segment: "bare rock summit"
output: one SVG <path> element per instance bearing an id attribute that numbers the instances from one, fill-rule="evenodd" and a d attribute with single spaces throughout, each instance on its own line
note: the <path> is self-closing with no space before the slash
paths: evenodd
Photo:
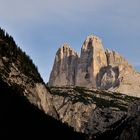
<path id="1" fill-rule="evenodd" d="M 75 86 L 91 88 L 120 92 L 131 96 L 135 96 L 140 97 L 140 74 L 134 70 L 133 66 L 130 64 L 128 62 L 125 58 L 115 51 L 112 51 L 108 49 L 104 50 L 101 39 L 98 37 L 93 35 L 89 35 L 84 42 L 82 47 L 80 56 L 72 49 L 68 46 L 70 45 L 65 44 L 57 51 L 53 68 L 51 73 L 49 82 L 49 86 L 60 86 L 58 87 L 67 86 Z"/>
<path id="2" fill-rule="evenodd" d="M 64 44 L 61 48 L 59 48 L 56 54 L 55 60 L 52 72 L 51 73 L 50 79 L 49 81 L 49 85 L 52 86 L 68 86 L 75 85 L 75 80 L 77 68 L 77 65 L 79 57 L 77 53 L 72 49 L 70 47 L 68 44 Z"/>
<path id="3" fill-rule="evenodd" d="M 76 78 L 76 85 L 84 87 L 84 86 L 89 87 L 95 87 L 96 89 L 96 77 L 99 72 L 101 68 L 107 66 L 107 62 L 105 52 L 103 47 L 102 44 L 101 40 L 98 37 L 91 35 L 89 36 L 88 36 L 83 45 L 81 51 L 81 55 L 79 60 L 77 74 L 75 78 Z"/>

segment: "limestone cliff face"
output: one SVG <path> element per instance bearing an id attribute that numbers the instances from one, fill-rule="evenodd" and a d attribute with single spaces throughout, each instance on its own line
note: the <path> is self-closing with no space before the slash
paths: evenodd
<path id="1" fill-rule="evenodd" d="M 77 53 L 66 44 L 65 44 L 57 51 L 54 64 L 49 81 L 49 85 L 54 86 L 70 86 L 75 85 L 75 77 L 77 70 L 77 65 L 79 57 Z"/>
<path id="2" fill-rule="evenodd" d="M 100 71 L 97 76 L 96 81 L 98 89 L 104 89 L 118 92 L 128 94 L 126 95 L 140 97 L 140 83 L 139 85 L 140 79 L 140 74 L 136 72 L 135 71 L 131 64 L 129 64 L 127 60 L 119 54 L 118 53 L 114 51 L 106 50 L 105 53 L 106 53 L 107 63 L 107 67 L 102 67 L 100 70 Z"/>
<path id="3" fill-rule="evenodd" d="M 128 95 L 140 97 L 140 74 L 135 72 L 134 68 L 130 65 L 126 59 L 119 54 L 117 52 L 108 50 L 104 50 L 101 40 L 97 37 L 93 35 L 89 35 L 86 39 L 81 49 L 81 53 L 79 58 L 76 52 L 72 51 L 72 49 L 66 45 L 58 50 L 53 68 L 50 78 L 49 83 L 50 86 L 76 86 L 92 88 L 107 90 L 115 91 L 127 94 Z"/>
<path id="4" fill-rule="evenodd" d="M 88 36 L 84 43 L 82 47 L 81 52 L 80 60 L 78 64 L 78 68 L 76 78 L 76 84 L 77 86 L 90 87 L 96 87 L 96 77 L 99 72 L 99 70 L 103 67 L 107 66 L 107 62 L 105 52 L 103 48 L 101 40 L 98 37 L 91 35 L 89 36 Z"/>
<path id="5" fill-rule="evenodd" d="M 114 89 L 120 86 L 121 85 L 123 81 L 126 76 L 133 75 L 134 71 L 133 67 L 128 63 L 128 61 L 116 52 L 115 51 L 111 51 L 107 49 L 105 52 L 106 54 L 107 61 L 107 65 L 106 67 L 102 67 L 100 70 L 100 71 L 97 76 L 96 81 L 97 79 L 96 83 L 97 81 L 97 87 L 101 89 Z"/>
<path id="6" fill-rule="evenodd" d="M 107 89 L 112 90 L 123 93 L 127 94 L 127 95 L 140 97 L 140 83 L 139 85 L 140 79 L 140 74 L 136 72 L 135 72 L 134 68 L 130 65 L 126 59 L 119 54 L 117 52 L 113 51 L 106 50 L 106 54 L 108 63 L 108 67 L 106 68 L 106 72 L 105 72 L 101 81 L 102 85 L 100 87 L 103 89 Z M 114 69 L 113 73 L 109 73 L 107 72 L 111 70 L 113 69 Z M 110 79 L 114 79 L 110 82 L 112 84 L 108 84 L 110 83 L 108 81 L 112 80 Z M 100 76 L 102 75 L 100 74 L 99 74 Z M 109 87 L 108 88 L 104 88 L 107 87 Z M 102 86 L 103 85 L 105 86 Z"/>
<path id="7" fill-rule="evenodd" d="M 107 60 L 108 65 L 111 65 L 113 67 L 118 67 L 119 69 L 120 76 L 121 75 L 132 74 L 134 71 L 133 67 L 131 67 L 133 66 L 129 64 L 127 60 L 124 60 L 126 59 L 121 56 L 121 55 L 114 51 L 106 50 L 106 54 Z"/>
<path id="8" fill-rule="evenodd" d="M 78 140 L 83 138 L 87 140 L 99 139 L 122 140 L 126 139 L 129 140 L 140 140 L 140 134 L 139 136 L 140 129 L 139 125 L 140 121 L 140 99 L 138 98 L 112 92 L 78 87 L 46 87 L 31 59 L 17 47 L 12 37 L 10 37 L 0 30 L 0 104 L 1 116 L 3 119 L 3 113 L 7 114 L 4 117 L 6 121 L 1 124 L 1 127 L 4 132 L 12 134 L 18 129 L 18 133 L 23 132 L 21 136 L 28 134 L 35 136 L 41 136 L 47 132 L 46 138 L 50 136 L 53 139 L 51 132 L 59 138 L 57 134 L 60 134 L 60 129 L 63 131 L 61 136 L 67 135 L 63 139 Z M 85 83 L 85 86 L 89 87 L 88 84 L 92 87 L 107 89 L 116 88 L 121 91 L 126 90 L 126 86 L 128 89 L 135 90 L 131 92 L 136 94 L 135 91 L 138 87 L 140 75 L 133 70 L 119 55 L 106 52 L 106 56 L 98 37 L 89 36 L 83 46 L 80 60 L 78 56 L 68 45 L 65 45 L 57 51 L 56 59 L 49 84 L 53 86 L 67 86 L 76 85 L 76 78 L 79 73 L 79 69 L 82 69 L 81 78 L 85 73 L 90 71 L 90 78 L 86 77 L 86 79 L 90 79 L 86 86 L 86 81 L 82 81 L 79 76 L 80 81 Z M 58 121 L 51 121 L 52 117 L 44 122 L 44 116 L 42 119 L 42 111 L 48 116 L 52 116 L 56 119 L 65 123 L 72 127 L 75 131 L 80 133 L 74 133 L 73 129 L 71 129 L 70 133 L 66 133 L 67 127 Z M 17 115 L 18 113 L 21 118 L 29 119 L 30 120 L 24 123 Z M 36 120 L 42 120 L 38 121 L 39 126 L 36 130 Z M 15 129 L 13 129 L 15 122 L 19 122 Z M 121 73 L 126 76 L 120 80 Z M 12 123 L 6 120 L 11 117 Z M 36 106 L 40 109 L 40 113 L 36 110 Z M 41 128 L 40 122 L 46 127 Z M 23 112 L 27 112 L 24 117 Z M 7 123 L 8 125 L 10 129 L 7 129 Z M 115 85 L 118 81 L 119 85 Z M 4 121 L 0 117 L 1 122 Z M 26 131 L 22 129 L 26 127 Z M 87 67 L 89 71 L 86 71 Z M 136 86 L 134 89 L 134 83 Z M 33 127 L 27 127 L 31 125 Z M 49 131 L 45 128 L 49 128 Z M 32 129 L 34 133 L 31 133 Z"/>

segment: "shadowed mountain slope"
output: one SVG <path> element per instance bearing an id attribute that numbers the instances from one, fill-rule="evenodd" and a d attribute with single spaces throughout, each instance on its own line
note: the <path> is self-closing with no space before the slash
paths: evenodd
<path id="1" fill-rule="evenodd" d="M 81 140 L 85 137 L 81 134 L 79 134 L 75 132 L 74 131 L 71 127 L 69 127 L 65 124 L 63 124 L 59 121 L 47 115 L 43 112 L 30 103 L 29 102 L 26 98 L 22 96 L 22 93 L 15 88 L 9 87 L 7 84 L 0 80 L 0 139 L 5 137 L 10 137 L 10 139 L 14 139 L 16 138 L 20 139 L 22 138 L 26 139 L 31 138 L 37 138 L 39 139 L 44 138 L 48 140 L 57 139 L 66 140 Z"/>

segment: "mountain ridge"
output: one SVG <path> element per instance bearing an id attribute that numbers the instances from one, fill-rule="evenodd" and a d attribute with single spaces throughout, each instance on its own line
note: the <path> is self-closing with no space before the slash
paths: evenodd
<path id="1" fill-rule="evenodd" d="M 140 81 L 140 74 L 136 72 L 131 64 L 123 57 L 118 53 L 116 51 L 112 51 L 108 49 L 104 50 L 101 39 L 98 37 L 93 35 L 89 35 L 84 42 L 82 47 L 80 57 L 77 52 L 72 49 L 71 50 L 70 46 L 65 47 L 70 49 L 63 50 L 64 46 L 60 47 L 61 52 L 57 51 L 54 63 L 48 84 L 50 86 L 78 86 L 92 88 L 110 90 L 112 91 L 124 93 L 131 96 L 135 96 L 140 97 L 139 90 L 140 92 L 140 85 L 138 81 Z M 70 55 L 70 50 L 72 51 L 72 55 Z"/>
<path id="2" fill-rule="evenodd" d="M 46 86 L 31 59 L 27 56 L 25 52 L 18 48 L 14 41 L 12 37 L 0 30 L 0 100 L 0 104 L 1 112 L 0 121 L 2 125 L 0 126 L 2 129 L 1 134 L 6 136 L 10 135 L 13 139 L 18 137 L 17 133 L 24 137 L 30 136 L 33 138 L 39 136 L 39 138 L 44 136 L 48 139 L 54 139 L 56 135 L 58 138 L 62 139 L 85 140 L 99 140 L 97 139 L 123 140 L 127 139 L 134 140 L 139 140 L 140 136 L 139 137 L 140 128 L 139 130 L 140 116 L 140 99 L 135 97 L 131 97 L 120 93 L 116 93 L 109 91 L 85 88 L 76 86 L 72 87 L 68 86 L 58 87 L 54 87 Z M 75 62 L 78 56 L 75 52 L 67 46 L 63 48 L 59 50 L 67 59 L 62 62 L 60 61 L 58 66 L 60 66 L 59 73 L 61 74 L 61 70 L 65 71 L 66 68 L 69 75 L 71 70 L 73 70 L 73 65 L 76 73 Z M 85 65 L 82 69 L 86 71 L 87 70 L 89 71 Z M 61 60 L 61 55 L 55 59 L 57 60 Z M 73 81 L 73 73 L 69 80 Z M 110 68 L 109 70 L 115 71 L 117 69 Z M 68 75 L 58 78 L 67 78 Z M 88 55 L 84 51 L 84 56 Z M 69 61 L 69 65 L 67 65 L 67 61 Z M 71 54 L 76 57 L 71 57 Z M 78 62 L 76 66 L 80 63 Z M 24 131 L 24 127 L 26 128 Z"/>

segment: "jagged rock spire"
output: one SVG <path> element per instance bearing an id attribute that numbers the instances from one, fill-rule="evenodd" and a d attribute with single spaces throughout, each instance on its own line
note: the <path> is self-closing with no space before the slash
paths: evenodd
<path id="1" fill-rule="evenodd" d="M 49 85 L 52 86 L 70 86 L 75 85 L 75 76 L 77 68 L 77 65 L 79 57 L 77 53 L 72 49 L 71 49 L 69 45 L 65 43 L 61 48 L 59 48 L 56 54 L 55 60 L 52 72 L 51 71 L 51 75 L 49 81 Z"/>
<path id="2" fill-rule="evenodd" d="M 78 70 L 76 80 L 76 85 L 78 86 L 95 87 L 96 87 L 96 77 L 99 72 L 100 68 L 106 66 L 107 66 L 107 62 L 105 52 L 103 48 L 101 40 L 97 37 L 93 35 L 89 35 L 84 42 L 82 47 L 81 52 L 80 61 L 78 65 Z"/>
<path id="3" fill-rule="evenodd" d="M 111 90 L 128 94 L 128 95 L 132 95 L 134 92 L 133 96 L 139 96 L 140 98 L 139 90 L 140 92 L 139 80 L 140 82 L 140 74 L 136 73 L 133 67 L 129 64 L 127 60 L 126 60 L 118 53 L 114 51 L 107 50 L 105 51 L 103 47 L 101 39 L 98 37 L 93 35 L 89 35 L 84 42 L 83 45 L 81 49 L 81 54 L 79 58 L 78 54 L 67 44 L 65 44 L 57 51 L 53 68 L 50 78 L 49 82 L 49 86 L 78 86 L 92 88 Z"/>

